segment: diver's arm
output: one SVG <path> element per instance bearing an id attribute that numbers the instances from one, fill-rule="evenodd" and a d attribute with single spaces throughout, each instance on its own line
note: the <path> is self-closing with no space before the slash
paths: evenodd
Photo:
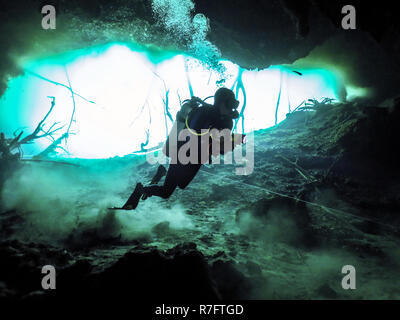
<path id="1" fill-rule="evenodd" d="M 246 139 L 245 140 L 246 136 L 245 134 L 240 134 L 232 133 L 230 138 L 231 140 L 231 149 L 226 152 L 233 152 L 234 149 L 238 146 L 244 143 L 245 143 Z M 230 130 L 231 132 L 233 128 L 233 120 L 226 120 L 224 124 L 225 128 Z M 219 152 L 223 155 L 225 154 L 224 149 L 224 140 L 223 136 L 220 142 L 220 148 L 221 152 Z"/>

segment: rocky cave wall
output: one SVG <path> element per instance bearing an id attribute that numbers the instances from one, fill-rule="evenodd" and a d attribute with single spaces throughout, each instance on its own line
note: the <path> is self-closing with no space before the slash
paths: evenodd
<path id="1" fill-rule="evenodd" d="M 245 68 L 265 68 L 271 65 L 282 64 L 290 64 L 309 55 L 305 65 L 317 65 L 321 63 L 338 67 L 346 76 L 348 83 L 361 87 L 374 88 L 373 102 L 379 102 L 396 94 L 396 84 L 399 80 L 400 46 L 398 35 L 400 28 L 393 2 L 381 1 L 378 9 L 362 1 L 353 1 L 357 14 L 357 30 L 341 30 L 341 23 L 343 16 L 341 9 L 348 2 L 315 0 L 304 1 L 284 0 L 221 1 L 197 0 L 191 14 L 202 13 L 209 19 L 210 29 L 208 38 L 223 58 L 229 59 Z M 188 51 L 192 53 L 188 33 L 178 36 L 173 27 L 168 29 L 158 16 L 154 15 L 150 0 L 124 1 L 120 0 L 78 1 L 53 0 L 45 1 L 28 1 L 24 0 L 13 2 L 2 0 L 0 4 L 0 41 L 1 45 L 0 60 L 1 79 L 0 94 L 4 94 L 9 78 L 21 73 L 17 63 L 24 58 L 33 59 L 83 47 L 115 41 L 135 41 L 141 44 L 152 44 L 165 48 Z M 43 30 L 41 26 L 41 9 L 44 4 L 53 4 L 57 12 L 57 30 Z M 175 6 L 172 12 L 180 11 L 179 6 L 190 5 L 191 1 L 169 1 Z"/>

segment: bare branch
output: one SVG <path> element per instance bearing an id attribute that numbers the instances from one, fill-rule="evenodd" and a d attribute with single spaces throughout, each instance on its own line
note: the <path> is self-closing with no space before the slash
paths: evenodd
<path id="1" fill-rule="evenodd" d="M 246 107 L 247 101 L 247 97 L 245 89 L 242 78 L 243 73 L 244 69 L 240 68 L 239 67 L 239 72 L 238 76 L 234 85 L 236 84 L 236 98 L 238 98 L 239 94 L 239 90 L 241 90 L 243 95 L 243 105 L 239 114 L 239 116 L 235 121 L 233 131 L 236 131 L 238 123 L 241 118 L 242 122 L 242 131 L 243 135 L 245 130 L 244 125 L 244 112 Z M 208 98 L 204 99 L 207 100 Z"/>
<path id="2" fill-rule="evenodd" d="M 129 127 L 131 127 L 136 121 L 138 119 L 142 113 L 146 105 L 148 105 L 148 103 L 147 98 L 146 100 L 142 106 L 142 107 L 138 114 L 133 120 L 130 124 Z"/>
<path id="3" fill-rule="evenodd" d="M 297 164 L 297 160 L 294 162 L 282 155 L 277 155 L 277 157 L 281 158 L 289 163 L 294 166 L 296 171 L 306 180 L 309 182 L 313 182 L 311 183 L 318 181 L 314 176 L 310 174 L 303 168 Z"/>
<path id="4" fill-rule="evenodd" d="M 64 128 L 66 126 L 64 125 L 62 126 L 57 128 L 51 131 L 50 130 L 50 129 L 46 131 L 43 130 L 41 131 L 45 133 L 41 135 L 39 135 L 37 137 L 37 139 L 49 136 L 51 137 L 54 133 Z M 52 128 L 54 126 L 53 124 Z M 68 135 L 68 132 L 67 133 Z"/>
<path id="5" fill-rule="evenodd" d="M 70 121 L 67 131 L 67 136 L 66 140 L 68 138 L 68 134 L 74 118 L 76 107 L 74 95 L 74 92 L 73 92 L 69 76 L 65 65 L 64 67 L 67 79 L 71 93 L 72 97 L 73 105 L 73 110 Z"/>
<path id="6" fill-rule="evenodd" d="M 68 155 L 68 153 L 64 148 L 60 147 L 59 146 L 63 139 L 65 139 L 68 137 L 69 133 L 65 133 L 57 139 L 49 146 L 43 151 L 34 157 L 34 159 L 36 159 L 46 157 L 52 153 L 54 153 L 57 148 L 62 148 Z"/>
<path id="7" fill-rule="evenodd" d="M 88 99 L 73 91 L 71 88 L 64 84 L 48 79 L 34 72 L 27 69 L 24 69 L 25 72 L 45 81 L 50 83 L 64 87 L 70 91 L 72 95 L 75 95 L 88 102 L 94 104 L 96 104 L 96 102 L 89 100 Z"/>
<path id="8" fill-rule="evenodd" d="M 169 95 L 170 91 L 167 87 L 165 82 L 157 73 L 153 71 L 153 74 L 157 77 L 163 82 L 165 93 L 165 98 L 162 98 L 162 100 L 164 104 L 165 110 L 165 114 L 167 115 L 171 122 L 174 122 L 173 118 L 169 111 Z"/>
<path id="9" fill-rule="evenodd" d="M 25 144 L 29 143 L 34 140 L 38 138 L 38 134 L 42 129 L 42 127 L 45 121 L 49 115 L 52 111 L 55 105 L 55 97 L 48 97 L 52 99 L 52 100 L 50 109 L 43 119 L 40 121 L 33 133 L 27 136 L 18 143 L 21 144 Z M 20 137 L 22 133 L 23 132 L 21 132 Z"/>
<path id="10" fill-rule="evenodd" d="M 68 132 L 65 133 L 57 139 L 54 138 L 53 135 L 54 134 L 65 127 L 65 125 L 60 126 L 56 127 L 60 122 L 56 122 L 51 125 L 47 130 L 43 129 L 46 120 L 52 111 L 55 105 L 55 97 L 49 96 L 52 100 L 50 109 L 44 117 L 39 123 L 33 132 L 21 140 L 20 139 L 24 131 L 21 131 L 19 135 L 13 139 L 9 145 L 10 150 L 17 148 L 22 152 L 21 145 L 33 143 L 33 141 L 38 139 L 45 138 L 49 139 L 52 141 L 51 145 L 42 152 L 39 156 L 47 155 L 56 150 L 63 139 L 66 139 L 70 133 Z"/>
<path id="11" fill-rule="evenodd" d="M 48 163 L 58 165 L 65 165 L 69 166 L 80 167 L 80 165 L 72 163 L 59 161 L 44 160 L 38 159 L 21 159 L 21 161 L 26 162 L 33 162 Z"/>

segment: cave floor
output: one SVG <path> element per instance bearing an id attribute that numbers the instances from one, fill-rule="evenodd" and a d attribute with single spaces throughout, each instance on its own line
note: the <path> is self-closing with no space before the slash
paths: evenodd
<path id="1" fill-rule="evenodd" d="M 2 238 L 0 256 L 9 262 L 1 270 L 0 286 L 3 298 L 32 296 L 38 290 L 36 285 L 21 285 L 15 277 L 7 278 L 7 274 L 16 270 L 23 273 L 29 267 L 37 269 L 43 264 L 52 263 L 64 271 L 83 262 L 90 265 L 90 271 L 82 271 L 83 274 L 103 274 L 128 254 L 158 251 L 168 257 L 171 252 L 199 251 L 210 270 L 210 276 L 221 298 L 256 299 L 400 299 L 400 290 L 397 285 L 400 278 L 399 219 L 398 184 L 394 173 L 387 169 L 378 171 L 367 159 L 364 163 L 347 151 L 355 148 L 349 134 L 362 125 L 364 117 L 356 107 L 342 106 L 328 107 L 316 113 L 301 112 L 294 114 L 278 126 L 255 133 L 254 173 L 248 176 L 236 176 L 234 165 L 205 165 L 186 190 L 177 190 L 169 200 L 150 198 L 140 204 L 136 211 L 107 211 L 111 199 L 100 201 L 103 209 L 97 211 L 97 218 L 85 221 L 85 215 L 79 215 L 80 209 L 96 208 L 96 200 L 105 193 L 104 185 L 109 181 L 86 183 L 78 199 L 72 199 L 75 221 L 68 221 L 70 229 L 53 241 L 49 230 L 35 227 L 40 224 L 28 214 L 17 209 L 4 212 L 1 218 Z M 149 181 L 156 168 L 146 162 L 130 166 L 129 182 L 123 190 L 108 190 L 115 195 L 113 201 L 121 201 L 128 196 L 136 181 Z M 347 265 L 353 265 L 357 272 L 357 290 L 343 290 L 342 285 L 342 268 Z M 228 267 L 222 275 L 216 266 L 221 263 Z M 283 194 L 306 202 L 278 196 L 274 193 Z M 349 108 L 347 112 L 338 113 L 340 108 Z"/>

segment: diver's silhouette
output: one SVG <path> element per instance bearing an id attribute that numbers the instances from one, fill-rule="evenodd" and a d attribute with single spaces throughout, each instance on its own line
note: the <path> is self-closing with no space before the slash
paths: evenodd
<path id="1" fill-rule="evenodd" d="M 221 88 L 215 93 L 214 100 L 214 105 L 205 104 L 201 99 L 194 97 L 182 106 L 176 117 L 178 124 L 185 125 L 185 127 L 199 137 L 202 130 L 213 129 L 223 130 L 226 129 L 232 130 L 233 126 L 233 120 L 238 118 L 239 114 L 236 110 L 239 104 L 231 90 L 225 88 Z M 177 159 L 176 163 L 170 163 L 168 171 L 161 165 L 160 165 L 154 178 L 149 186 L 144 186 L 138 182 L 134 191 L 121 209 L 131 210 L 136 208 L 140 199 L 145 199 L 152 196 L 157 196 L 165 199 L 169 198 L 178 186 L 183 190 L 192 181 L 202 165 L 201 161 L 194 163 L 183 164 Z M 179 150 L 187 141 L 177 141 L 175 147 Z M 169 157 L 169 138 L 164 148 L 164 152 Z M 163 185 L 156 185 L 165 174 L 166 177 Z M 195 107 L 189 108 L 191 111 L 186 115 L 185 111 L 190 104 Z M 202 104 L 201 108 L 198 104 Z"/>

